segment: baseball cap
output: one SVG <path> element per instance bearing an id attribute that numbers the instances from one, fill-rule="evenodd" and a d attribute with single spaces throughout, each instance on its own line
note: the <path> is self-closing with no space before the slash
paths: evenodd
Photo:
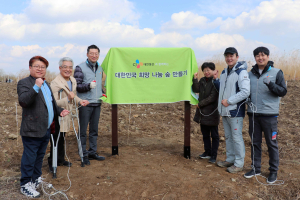
<path id="1" fill-rule="evenodd" d="M 226 49 L 224 53 L 224 55 L 229 54 L 227 53 L 232 54 L 238 54 L 237 50 L 233 47 L 230 47 L 226 48 Z"/>

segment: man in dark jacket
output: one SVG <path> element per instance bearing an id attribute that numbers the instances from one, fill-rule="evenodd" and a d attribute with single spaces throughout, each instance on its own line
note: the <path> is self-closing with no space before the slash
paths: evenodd
<path id="1" fill-rule="evenodd" d="M 201 67 L 205 77 L 201 78 L 198 83 L 198 73 L 195 73 L 194 76 L 192 88 L 195 93 L 199 93 L 199 101 L 196 112 L 195 118 L 200 125 L 203 136 L 204 147 L 205 151 L 199 158 L 205 159 L 209 159 L 209 162 L 214 163 L 216 162 L 218 148 L 219 146 L 219 141 L 218 126 L 220 118 L 218 111 L 218 92 L 214 85 L 213 80 L 213 76 L 215 69 L 214 63 L 209 62 L 205 62 Z"/>
<path id="2" fill-rule="evenodd" d="M 99 156 L 97 152 L 98 125 L 100 116 L 101 106 L 101 100 L 98 98 L 102 97 L 102 83 L 103 71 L 102 67 L 98 64 L 97 60 L 99 59 L 100 49 L 96 45 L 92 45 L 87 48 L 87 60 L 75 67 L 74 77 L 77 83 L 77 96 L 82 99 L 88 100 L 90 103 L 88 106 L 79 108 L 80 134 L 80 136 L 85 165 L 91 165 L 89 160 L 93 159 L 101 161 L 101 160 L 105 160 L 105 157 Z M 88 124 L 89 126 L 89 150 L 86 149 L 86 141 L 87 135 L 86 133 Z"/>
<path id="3" fill-rule="evenodd" d="M 271 184 L 277 180 L 277 174 L 279 163 L 279 157 L 277 137 L 277 118 L 279 114 L 279 109 L 280 97 L 286 96 L 287 90 L 282 70 L 273 67 L 273 62 L 269 60 L 269 50 L 265 47 L 258 47 L 253 51 L 256 63 L 249 73 L 251 87 L 250 92 L 250 98 L 255 107 L 251 106 L 248 108 L 249 122 L 249 134 L 252 141 L 251 151 L 252 169 L 243 176 L 246 178 L 250 178 L 261 173 L 261 153 L 262 133 L 263 131 L 268 148 L 269 156 L 269 169 L 270 173 L 268 177 L 267 182 Z"/>
<path id="4" fill-rule="evenodd" d="M 40 193 L 36 189 L 42 181 L 41 179 L 42 171 L 41 171 L 43 159 L 50 137 L 50 126 L 53 121 L 55 121 L 55 130 L 58 135 L 59 129 L 58 116 L 65 116 L 70 112 L 57 106 L 50 87 L 44 79 L 48 65 L 48 61 L 44 58 L 40 56 L 36 56 L 30 59 L 29 64 L 30 76 L 19 81 L 17 86 L 17 90 L 19 103 L 22 108 L 22 119 L 20 131 L 24 148 L 21 163 L 21 178 L 20 182 L 21 188 L 21 193 L 28 197 L 35 198 L 39 197 Z"/>

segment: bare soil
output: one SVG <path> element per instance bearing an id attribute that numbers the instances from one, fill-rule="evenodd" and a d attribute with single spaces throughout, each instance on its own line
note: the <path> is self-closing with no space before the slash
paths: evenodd
<path id="1" fill-rule="evenodd" d="M 47 159 L 48 155 L 45 156 L 43 166 L 43 177 L 58 190 L 67 190 L 70 185 L 68 174 L 72 185 L 65 193 L 69 199 L 165 199 L 296 199 L 300 199 L 300 139 L 299 134 L 300 118 L 300 82 L 288 81 L 288 94 L 282 99 L 278 126 L 279 130 L 278 138 L 280 157 L 280 168 L 278 172 L 278 179 L 284 181 L 283 185 L 266 186 L 266 179 L 258 176 L 259 183 L 255 178 L 245 179 L 242 175 L 249 170 L 251 162 L 250 155 L 251 142 L 248 133 L 248 117 L 245 117 L 244 122 L 243 134 L 246 147 L 246 153 L 244 170 L 236 174 L 229 174 L 226 170 L 197 157 L 204 151 L 203 143 L 199 125 L 192 121 L 196 109 L 192 105 L 191 124 L 191 159 L 183 158 L 184 124 L 184 103 L 136 105 L 119 105 L 118 115 L 119 119 L 119 156 L 111 156 L 111 105 L 103 104 L 99 123 L 98 154 L 107 157 L 105 161 L 91 161 L 91 165 L 80 168 L 80 161 L 77 151 L 77 143 L 73 130 L 66 137 L 67 155 L 74 166 L 70 167 L 58 166 L 57 179 L 52 179 L 52 175 L 48 169 Z M 0 199 L 26 199 L 20 192 L 20 165 L 23 148 L 21 138 L 18 133 L 21 120 L 21 108 L 17 103 L 16 83 L 0 83 L 0 195 Z M 262 175 L 268 176 L 268 153 L 266 145 L 263 139 Z M 225 141 L 221 140 L 217 160 L 225 160 Z M 61 193 L 50 197 L 52 199 L 66 199 Z M 220 123 L 219 128 L 220 136 L 224 138 L 224 131 Z M 55 189 L 44 189 L 49 193 L 54 193 Z M 43 194 L 42 199 L 49 199 L 49 195 Z M 16 104 L 17 110 L 18 128 L 16 120 Z"/>

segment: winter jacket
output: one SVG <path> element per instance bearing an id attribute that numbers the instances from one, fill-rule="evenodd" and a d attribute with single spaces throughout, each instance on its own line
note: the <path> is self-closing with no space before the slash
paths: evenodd
<path id="1" fill-rule="evenodd" d="M 220 79 L 215 81 L 215 83 L 219 89 L 219 93 L 218 110 L 221 116 L 240 117 L 245 117 L 245 105 L 244 101 L 250 94 L 250 81 L 248 75 L 247 68 L 247 64 L 245 61 L 241 61 L 236 63 L 236 64 L 232 69 L 228 75 L 228 68 L 225 68 L 220 75 Z M 229 106 L 227 107 L 223 106 L 220 102 L 224 99 L 227 99 Z"/>
<path id="2" fill-rule="evenodd" d="M 247 114 L 252 116 L 254 114 L 256 116 L 279 116 L 279 107 L 280 97 L 286 96 L 287 90 L 283 73 L 281 70 L 273 67 L 273 62 L 270 60 L 260 75 L 258 65 L 254 65 L 249 74 L 250 81 L 251 85 L 250 96 L 251 102 L 256 106 L 253 108 L 249 107 Z M 270 83 L 266 85 L 262 80 L 268 76 Z M 253 109 L 256 111 L 253 113 Z"/>
<path id="3" fill-rule="evenodd" d="M 72 111 L 73 107 L 74 106 L 78 106 L 81 99 L 77 96 L 76 92 L 76 88 L 77 84 L 75 78 L 71 76 L 70 75 L 70 80 L 72 83 L 72 92 L 73 92 L 75 96 L 73 100 L 69 102 L 68 99 L 68 95 L 70 91 L 70 89 L 66 81 L 60 73 L 51 83 L 51 88 L 53 92 L 53 95 L 57 103 L 57 105 L 67 110 Z M 60 132 L 68 132 L 70 131 L 71 113 L 69 115 L 60 118 Z"/>
<path id="4" fill-rule="evenodd" d="M 77 83 L 77 94 L 79 98 L 84 99 L 89 101 L 91 103 L 87 106 L 91 106 L 100 105 L 102 101 L 98 98 L 102 97 L 102 80 L 103 70 L 101 66 L 97 62 L 94 70 L 92 65 L 90 64 L 88 60 L 85 61 L 87 62 L 84 62 L 76 66 L 74 73 L 74 78 L 76 79 Z M 96 88 L 92 89 L 90 87 L 90 83 L 95 80 L 96 80 Z"/>
<path id="5" fill-rule="evenodd" d="M 207 82 L 205 76 L 198 81 L 197 79 L 193 79 L 193 83 L 192 88 L 194 93 L 199 93 L 199 99 L 198 107 L 200 108 L 196 108 L 196 113 L 194 119 L 198 124 L 199 122 L 203 125 L 212 126 L 218 126 L 220 118 L 219 114 L 217 110 L 218 106 L 218 92 L 214 85 L 212 76 L 211 78 L 208 78 Z M 210 116 L 205 116 L 205 115 L 209 115 Z"/>

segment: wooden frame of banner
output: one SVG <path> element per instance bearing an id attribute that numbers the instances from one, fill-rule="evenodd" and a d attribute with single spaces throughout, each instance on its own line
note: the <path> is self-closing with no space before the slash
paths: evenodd
<path id="1" fill-rule="evenodd" d="M 184 122 L 184 157 L 188 159 L 190 158 L 190 116 L 191 106 L 189 101 L 185 101 L 184 103 L 185 107 Z M 112 104 L 112 148 L 112 155 L 118 155 L 118 109 L 117 104 Z"/>

